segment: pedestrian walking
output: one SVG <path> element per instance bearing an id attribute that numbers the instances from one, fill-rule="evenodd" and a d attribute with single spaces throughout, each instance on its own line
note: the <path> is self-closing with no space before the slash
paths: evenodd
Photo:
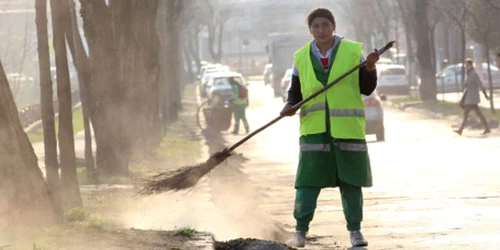
<path id="1" fill-rule="evenodd" d="M 486 119 L 482 113 L 478 105 L 480 102 L 480 90 L 482 91 L 486 99 L 489 100 L 489 98 L 480 78 L 475 69 L 474 63 L 471 59 L 467 59 L 465 63 L 466 69 L 466 78 L 465 91 L 460 102 L 461 107 L 464 109 L 464 115 L 462 124 L 458 130 L 454 130 L 457 134 L 462 135 L 463 130 L 467 123 L 469 114 L 472 110 L 476 112 L 480 119 L 485 129 L 483 135 L 491 132 L 490 128 Z"/>
<path id="2" fill-rule="evenodd" d="M 236 135 L 239 133 L 240 120 L 242 121 L 247 135 L 249 132 L 249 125 L 246 116 L 246 109 L 249 104 L 248 93 L 248 89 L 242 84 L 238 82 L 231 76 L 228 80 L 231 85 L 233 93 L 232 103 L 233 107 L 234 119 L 235 123 L 234 125 L 234 129 L 232 133 Z"/>
<path id="3" fill-rule="evenodd" d="M 372 187 L 371 167 L 365 137 L 365 123 L 363 95 L 369 95 L 375 90 L 377 83 L 376 63 L 379 59 L 378 53 L 372 53 L 366 58 L 367 64 L 335 85 L 322 94 L 303 105 L 300 111 L 300 145 L 299 162 L 295 182 L 296 195 L 293 215 L 296 221 L 296 231 L 286 244 L 295 247 L 304 247 L 306 243 L 306 236 L 316 208 L 318 196 L 323 188 L 339 187 L 347 229 L 353 246 L 367 246 L 368 244 L 360 230 L 363 217 L 363 202 L 362 187 Z M 360 61 L 365 59 L 362 53 L 363 44 L 348 40 L 338 35 L 334 35 L 336 24 L 333 14 L 328 9 L 319 8 L 312 11 L 307 18 L 308 28 L 314 39 L 294 53 L 293 73 L 287 103 L 280 114 L 290 116 L 296 114 L 292 107 L 360 63 Z"/>

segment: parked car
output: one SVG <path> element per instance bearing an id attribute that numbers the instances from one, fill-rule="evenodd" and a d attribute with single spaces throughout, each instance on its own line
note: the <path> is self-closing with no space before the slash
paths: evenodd
<path id="1" fill-rule="evenodd" d="M 288 89 L 290 88 L 291 80 L 293 73 L 293 69 L 291 68 L 285 72 L 285 74 L 281 80 L 281 88 L 282 98 L 283 102 L 286 102 L 288 97 Z"/>
<path id="2" fill-rule="evenodd" d="M 263 74 L 264 81 L 265 85 L 267 85 L 271 83 L 272 79 L 271 77 L 272 73 L 272 64 L 266 64 L 265 67 Z"/>
<path id="3" fill-rule="evenodd" d="M 225 72 L 230 72 L 229 67 L 225 66 L 220 66 L 222 67 L 209 68 L 205 69 L 200 80 L 200 93 L 201 97 L 207 97 L 207 91 L 206 93 L 207 85 L 207 84 L 210 78 L 214 73 Z"/>
<path id="4" fill-rule="evenodd" d="M 394 64 L 393 60 L 389 58 L 385 57 L 380 57 L 377 63 L 379 65 L 390 65 Z"/>
<path id="5" fill-rule="evenodd" d="M 406 73 L 405 66 L 396 64 L 388 64 L 382 66 L 378 71 L 378 81 L 377 88 L 379 93 L 386 94 L 398 94 L 409 95 L 411 90 L 408 77 Z"/>
<path id="6" fill-rule="evenodd" d="M 461 81 L 462 63 L 459 64 L 451 65 L 445 68 L 441 71 L 436 74 L 436 80 L 437 92 L 440 93 L 461 92 L 465 86 L 462 86 Z M 487 88 L 489 87 L 488 71 L 488 67 L 487 63 L 482 63 L 480 67 L 476 67 L 476 70 L 482 81 L 484 86 Z M 490 66 L 492 77 L 493 89 L 500 89 L 500 72 L 499 68 L 491 64 Z"/>
<path id="7" fill-rule="evenodd" d="M 246 83 L 242 74 L 235 72 L 220 72 L 212 74 L 209 79 L 206 88 L 207 97 L 211 100 L 214 100 L 215 97 L 222 101 L 230 99 L 233 95 L 232 88 L 229 82 L 229 78 L 232 77 L 240 84 L 246 86 Z"/>
<path id="8" fill-rule="evenodd" d="M 33 86 L 35 83 L 35 81 L 33 77 L 20 73 L 10 73 L 6 75 L 10 85 L 24 86 Z"/>
<path id="9" fill-rule="evenodd" d="M 367 96 L 363 95 L 364 102 L 365 106 L 366 133 L 366 135 L 375 134 L 377 141 L 385 141 L 384 113 L 382 102 L 388 99 L 385 95 L 378 95 L 376 90 L 371 95 Z"/>

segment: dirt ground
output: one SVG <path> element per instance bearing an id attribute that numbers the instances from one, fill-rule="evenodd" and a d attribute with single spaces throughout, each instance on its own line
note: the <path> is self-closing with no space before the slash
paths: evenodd
<path id="1" fill-rule="evenodd" d="M 120 179 L 120 185 L 114 184 L 96 186 L 92 185 L 82 185 L 81 189 L 84 206 L 79 212 L 85 213 L 85 217 L 65 224 L 37 230 L 14 229 L 10 232 L 0 232 L 0 250 L 27 249 L 39 250 L 66 249 L 201 249 L 205 246 L 211 245 L 212 239 L 210 234 L 197 232 L 188 228 L 178 228 L 170 231 L 160 230 L 140 230 L 129 227 L 130 222 L 124 216 L 131 206 L 138 206 L 147 200 L 136 195 L 137 189 L 141 185 L 138 177 L 148 175 L 161 170 L 170 170 L 199 161 L 202 148 L 201 137 L 196 125 L 194 113 L 197 107 L 197 102 L 195 96 L 189 93 L 194 90 L 194 85 L 187 85 L 184 108 L 180 115 L 179 121 L 171 125 L 167 136 L 158 150 L 156 156 L 130 165 L 131 172 L 136 173 L 134 177 Z M 170 204 L 162 204 L 167 207 Z"/>
<path id="2" fill-rule="evenodd" d="M 172 170 L 204 160 L 212 153 L 223 148 L 226 143 L 219 133 L 201 133 L 196 124 L 196 112 L 198 101 L 194 85 L 187 85 L 185 92 L 183 108 L 177 123 L 171 125 L 164 141 L 154 157 L 131 164 L 130 169 L 135 174 L 131 178 L 109 179 L 101 181 L 102 185 L 80 185 L 84 207 L 66 213 L 67 224 L 34 230 L 22 230 L 14 229 L 10 232 L 0 233 L 0 250 L 28 249 L 37 250 L 70 249 L 196 249 L 292 249 L 274 241 L 282 241 L 290 235 L 277 223 L 258 211 L 259 193 L 239 169 L 246 158 L 237 154 L 210 173 L 210 178 L 206 178 L 197 190 L 143 197 L 137 195 L 141 177 L 151 175 L 159 171 Z M 192 208 L 192 204 L 199 203 L 200 199 L 206 199 L 212 208 Z M 247 235 L 252 238 L 244 239 L 233 237 L 235 235 Z M 198 232 L 208 228 L 215 231 L 210 233 Z M 207 220 L 208 216 L 214 219 Z"/>

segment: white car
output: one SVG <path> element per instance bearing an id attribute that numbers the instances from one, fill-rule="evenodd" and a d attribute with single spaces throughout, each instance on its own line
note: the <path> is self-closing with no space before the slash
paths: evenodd
<path id="1" fill-rule="evenodd" d="M 287 101 L 287 92 L 290 87 L 292 75 L 293 75 L 293 69 L 291 68 L 286 71 L 285 74 L 281 80 L 281 89 L 283 103 Z"/>
<path id="2" fill-rule="evenodd" d="M 384 113 L 382 102 L 383 101 L 387 100 L 387 97 L 384 95 L 379 96 L 376 89 L 372 94 L 368 96 L 362 95 L 364 101 L 365 109 L 366 130 L 365 133 L 367 135 L 372 134 L 376 134 L 376 141 L 385 141 Z"/>
<path id="3" fill-rule="evenodd" d="M 220 72 L 212 74 L 208 82 L 206 88 L 207 97 L 212 100 L 216 98 L 223 101 L 230 99 L 233 95 L 232 88 L 229 82 L 229 78 L 232 77 L 241 85 L 246 86 L 244 78 L 241 73 L 233 72 Z"/>
<path id="4" fill-rule="evenodd" d="M 441 71 L 436 75 L 436 82 L 437 92 L 440 93 L 461 92 L 464 86 L 462 86 L 461 81 L 462 63 L 459 64 L 451 65 L 447 67 Z M 488 89 L 489 87 L 488 71 L 488 67 L 487 63 L 482 63 L 480 68 L 476 66 L 476 70 L 481 79 L 484 87 Z M 492 83 L 494 89 L 500 89 L 500 70 L 495 66 L 490 64 L 490 68 L 492 76 Z"/>
<path id="5" fill-rule="evenodd" d="M 410 95 L 410 86 L 408 77 L 406 73 L 405 65 L 393 64 L 388 64 L 386 65 L 381 65 L 377 71 L 378 75 L 378 79 L 377 88 L 379 93 L 386 94 L 397 94 Z"/>

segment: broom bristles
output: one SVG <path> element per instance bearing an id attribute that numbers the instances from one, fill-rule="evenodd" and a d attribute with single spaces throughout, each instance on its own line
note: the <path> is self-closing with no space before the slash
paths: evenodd
<path id="1" fill-rule="evenodd" d="M 145 179 L 145 185 L 138 193 L 142 195 L 148 195 L 171 191 L 177 191 L 187 189 L 195 186 L 199 180 L 222 162 L 228 158 L 232 154 L 226 149 L 225 149 L 210 156 L 208 160 L 202 163 L 190 166 L 183 167 L 179 170 L 160 173 Z"/>

